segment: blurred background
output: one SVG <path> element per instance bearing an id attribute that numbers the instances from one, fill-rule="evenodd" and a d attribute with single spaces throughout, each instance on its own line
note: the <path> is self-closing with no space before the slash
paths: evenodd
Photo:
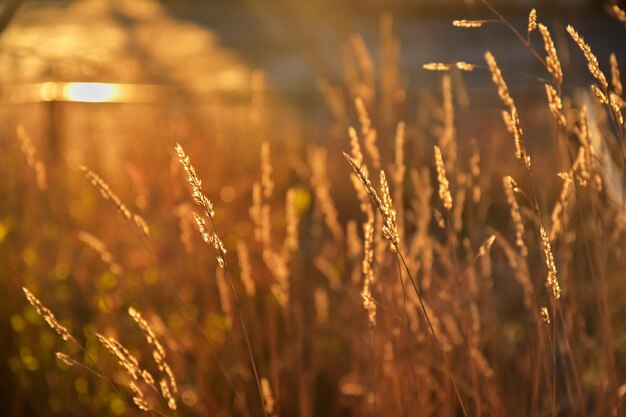
<path id="1" fill-rule="evenodd" d="M 261 142 L 270 141 L 278 196 L 272 202 L 272 221 L 280 238 L 285 227 L 284 190 L 294 188 L 301 221 L 302 253 L 293 261 L 301 307 L 273 321 L 276 306 L 259 297 L 251 298 L 249 308 L 253 344 L 258 347 L 261 368 L 269 370 L 283 415 L 365 416 L 365 388 L 354 382 L 367 373 L 368 354 L 357 349 L 368 324 L 362 316 L 354 322 L 354 309 L 362 313 L 359 291 L 327 291 L 337 313 L 321 331 L 314 323 L 312 292 L 338 274 L 346 281 L 351 260 L 324 240 L 309 183 L 311 146 L 326 147 L 334 198 L 342 224 L 360 213 L 340 151 L 348 149 L 347 125 L 357 125 L 352 99 L 363 91 L 366 104 L 383 109 L 372 113 L 384 158 L 392 154 L 395 122 L 407 120 L 408 163 L 432 163 L 432 146 L 441 129 L 441 74 L 422 70 L 423 63 L 464 61 L 483 66 L 486 49 L 497 57 L 524 121 L 524 129 L 539 173 L 555 171 L 554 140 L 545 134 L 555 126 L 547 110 L 543 80 L 550 77 L 503 23 L 492 23 L 478 30 L 452 27 L 453 19 L 495 19 L 480 0 L 318 0 L 219 1 L 199 0 L 0 0 L 0 354 L 0 407 L 7 416 L 91 415 L 140 415 L 127 394 L 109 392 L 107 385 L 58 365 L 53 353 L 65 347 L 25 303 L 20 288 L 27 285 L 83 341 L 89 352 L 100 356 L 95 331 L 125 336 L 134 347 L 142 341 L 124 313 L 129 304 L 145 310 L 172 352 L 174 368 L 181 372 L 182 415 L 250 415 L 236 406 L 213 358 L 222 356 L 249 404 L 254 402 L 254 387 L 241 340 L 230 335 L 231 325 L 219 308 L 220 298 L 213 278 L 216 265 L 211 249 L 203 247 L 189 219 L 192 204 L 172 147 L 181 141 L 195 164 L 208 196 L 216 203 L 217 217 L 234 266 L 237 241 L 253 241 L 254 230 L 248 221 L 254 182 L 258 180 Z M 530 9 L 536 8 L 541 21 L 550 27 L 565 73 L 564 94 L 588 104 L 591 79 L 583 56 L 564 31 L 571 23 L 591 46 L 608 75 L 610 52 L 616 52 L 621 69 L 626 65 L 625 26 L 609 15 L 607 2 L 590 0 L 493 0 L 489 2 L 524 34 Z M 498 187 L 495 198 L 475 210 L 495 227 L 508 228 L 508 212 L 500 187 L 502 174 L 521 173 L 510 166 L 512 143 L 500 118 L 502 107 L 487 70 L 451 73 L 461 160 L 466 160 L 476 137 L 484 157 L 484 194 Z M 506 336 L 493 361 L 502 372 L 501 387 L 508 405 L 526 411 L 527 397 L 516 393 L 516 369 L 532 366 L 534 348 L 525 349 L 524 361 L 515 359 L 528 334 L 521 301 L 510 302 L 511 286 L 495 284 L 502 297 L 493 302 L 494 334 Z M 97 172 L 151 228 L 149 251 L 77 169 L 82 163 Z M 197 349 L 198 335 L 159 278 L 167 272 L 213 342 L 211 350 Z M 606 374 L 597 370 L 598 327 L 589 323 L 583 380 L 606 389 Z M 47 180 L 34 181 L 20 149 L 18 126 L 30 139 L 47 170 Z M 616 332 L 616 369 L 626 369 L 626 331 Z M 559 194 L 554 174 L 539 191 L 542 202 Z M 493 274 L 511 278 L 502 253 Z M 272 281 L 270 271 L 255 269 L 260 288 Z M 364 55 L 371 57 L 372 79 L 361 73 Z M 610 296 L 619 301 L 624 289 L 616 282 Z M 590 409 L 607 397 L 589 394 Z M 540 35 L 533 33 L 533 44 L 543 53 Z M 149 357 L 149 350 L 132 349 L 140 357 Z M 107 243 L 104 249 L 83 233 Z M 333 260 L 319 263 L 318 252 Z M 279 342 L 265 343 L 266 332 Z M 298 322 L 292 329 L 288 323 L 292 315 Z M 538 257 L 532 267 L 543 266 Z"/>

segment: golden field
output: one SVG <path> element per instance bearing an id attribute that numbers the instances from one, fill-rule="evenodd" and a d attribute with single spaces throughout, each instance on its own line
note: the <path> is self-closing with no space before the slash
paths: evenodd
<path id="1" fill-rule="evenodd" d="M 380 15 L 375 47 L 357 32 L 345 38 L 341 79 L 318 78 L 316 96 L 324 108 L 314 110 L 272 91 L 263 69 L 251 70 L 227 52 L 216 52 L 215 59 L 231 70 L 193 80 L 190 68 L 175 65 L 177 49 L 151 51 L 180 84 L 136 83 L 131 77 L 114 82 L 56 79 L 5 90 L 0 159 L 0 360 L 0 393 L 8 416 L 94 415 L 207 416 L 626 416 L 625 242 L 626 150 L 625 100 L 620 71 L 624 49 L 603 57 L 576 27 L 544 21 L 540 9 L 531 9 L 522 26 L 485 1 L 476 4 L 485 19 L 452 20 L 455 31 L 481 32 L 494 25 L 536 64 L 536 71 L 516 70 L 485 41 L 475 62 L 426 60 L 413 70 L 429 81 L 427 88 L 412 89 L 400 63 L 403 52 L 392 13 Z M 160 15 L 169 30 L 139 27 L 140 36 L 160 38 L 184 29 L 199 51 L 215 44 L 211 37 Z M 624 5 L 607 5 L 606 11 L 626 36 Z M 491 83 L 486 91 L 466 87 L 477 76 Z M 535 86 L 530 95 L 515 86 L 520 77 Z M 11 40 L 32 32 L 22 29 L 4 32 Z M 571 73 L 585 80 L 582 86 L 569 81 Z M 224 85 L 236 86 L 236 94 L 218 89 Z M 0 63 L 14 62 L 0 52 Z M 210 60 L 194 60 L 202 69 Z"/>

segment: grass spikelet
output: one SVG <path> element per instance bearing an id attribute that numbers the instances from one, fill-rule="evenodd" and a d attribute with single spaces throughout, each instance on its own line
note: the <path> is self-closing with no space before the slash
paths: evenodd
<path id="1" fill-rule="evenodd" d="M 167 392 L 169 393 L 169 397 L 164 394 L 164 398 L 169 404 L 173 404 L 175 408 L 170 408 L 175 410 L 176 404 L 172 393 L 176 394 L 178 391 L 176 380 L 167 359 L 165 350 L 162 345 L 158 340 L 152 328 L 139 312 L 133 308 L 129 306 L 128 313 L 138 326 L 144 333 L 146 340 L 153 348 L 153 358 L 160 372 L 162 372 L 167 379 L 165 382 L 168 386 Z"/>
<path id="2" fill-rule="evenodd" d="M 608 91 L 608 84 L 604 73 L 600 70 L 598 61 L 594 53 L 592 52 L 590 47 L 572 26 L 568 24 L 567 31 L 575 42 L 579 47 L 582 51 L 587 61 L 589 71 L 593 77 L 597 80 L 604 91 Z"/>
<path id="3" fill-rule="evenodd" d="M 119 342 L 115 339 L 111 337 L 107 337 L 101 334 L 97 333 L 96 336 L 100 342 L 117 360 L 119 365 L 124 368 L 128 375 L 136 382 L 142 375 L 142 370 L 137 359 Z"/>
<path id="4" fill-rule="evenodd" d="M 270 156 L 270 146 L 268 142 L 263 142 L 261 146 L 261 184 L 263 192 L 263 197 L 267 199 L 271 198 L 274 188 L 274 182 L 272 178 L 272 173 L 273 169 Z"/>
<path id="5" fill-rule="evenodd" d="M 472 186 L 472 201 L 476 204 L 480 202 L 481 196 L 482 194 L 479 181 L 480 181 L 480 152 L 479 148 L 475 139 L 472 139 L 471 142 L 472 149 L 472 153 L 469 160 L 471 178 Z"/>
<path id="6" fill-rule="evenodd" d="M 47 188 L 47 172 L 45 166 L 42 161 L 38 158 L 36 148 L 33 143 L 31 138 L 22 124 L 17 125 L 17 138 L 21 151 L 26 159 L 27 164 L 35 173 L 35 178 L 39 189 L 44 190 Z"/>
<path id="7" fill-rule="evenodd" d="M 138 408 L 143 411 L 150 411 L 151 409 L 146 400 L 145 395 L 135 382 L 131 382 L 129 386 L 130 386 L 131 390 L 133 393 L 133 401 Z"/>
<path id="8" fill-rule="evenodd" d="M 274 399 L 271 387 L 268 379 L 264 377 L 261 380 L 261 386 L 263 395 L 264 409 L 266 414 L 270 416 L 274 416 Z"/>
<path id="9" fill-rule="evenodd" d="M 497 236 L 493 235 L 492 235 L 480 246 L 479 251 L 479 256 L 486 256 L 489 252 Z"/>
<path id="10" fill-rule="evenodd" d="M 296 205 L 296 190 L 292 188 L 287 191 L 285 208 L 286 218 L 286 234 L 283 246 L 283 254 L 286 256 L 294 253 L 297 251 L 299 243 L 299 231 L 298 227 L 299 223 L 299 217 Z"/>
<path id="11" fill-rule="evenodd" d="M 433 62 L 429 63 L 423 64 L 422 68 L 429 71 L 449 71 L 452 67 L 452 65 L 438 62 Z"/>
<path id="12" fill-rule="evenodd" d="M 553 300 L 556 301 L 560 298 L 561 294 L 561 289 L 557 277 L 557 272 L 553 255 L 550 242 L 547 235 L 545 230 L 542 225 L 540 228 L 540 236 L 543 244 L 546 266 L 548 270 L 546 281 L 546 286 L 551 289 Z"/>
<path id="13" fill-rule="evenodd" d="M 217 260 L 220 267 L 224 269 L 224 257 L 226 253 L 226 250 L 223 243 L 219 237 L 216 232 L 208 232 L 207 227 L 205 220 L 200 216 L 195 213 L 193 213 L 194 218 L 196 222 L 197 227 L 204 241 L 208 244 L 213 246 L 217 253 Z"/>
<path id="14" fill-rule="evenodd" d="M 439 139 L 439 145 L 445 158 L 445 168 L 451 173 L 457 160 L 457 153 L 456 132 L 454 122 L 454 107 L 453 100 L 452 81 L 449 75 L 445 74 L 442 78 L 443 113 L 443 131 Z"/>
<path id="15" fill-rule="evenodd" d="M 367 193 L 377 208 L 381 209 L 383 205 L 382 201 L 371 183 L 366 170 L 366 167 L 361 165 L 356 159 L 350 156 L 344 152 L 344 156 L 348 161 L 357 177 L 364 187 Z"/>
<path id="16" fill-rule="evenodd" d="M 559 176 L 564 179 L 563 187 L 561 191 L 559 199 L 553 209 L 551 217 L 551 225 L 548 237 L 550 242 L 554 242 L 557 236 L 561 230 L 564 222 L 566 221 L 567 211 L 569 204 L 569 200 L 572 194 L 573 188 L 573 180 L 570 174 L 564 174 Z"/>
<path id="17" fill-rule="evenodd" d="M 240 273 L 240 278 L 242 282 L 247 295 L 250 297 L 254 296 L 256 292 L 256 286 L 251 274 L 252 269 L 248 248 L 245 242 L 241 240 L 237 242 L 237 255 L 239 263 Z"/>
<path id="18" fill-rule="evenodd" d="M 474 71 L 473 70 L 477 67 L 473 64 L 472 64 L 462 61 L 457 61 L 459 62 L 455 62 L 454 65 L 458 70 L 468 72 Z"/>
<path id="19" fill-rule="evenodd" d="M 508 131 L 513 134 L 515 147 L 515 155 L 524 165 L 526 169 L 530 170 L 531 166 L 531 161 L 529 156 L 527 153 L 523 137 L 523 132 L 521 128 L 517 109 L 513 106 L 510 113 L 506 111 L 502 111 L 503 119 Z"/>
<path id="20" fill-rule="evenodd" d="M 439 197 L 442 202 L 445 209 L 449 210 L 452 208 L 453 202 L 451 194 L 449 188 L 449 183 L 447 178 L 443 159 L 440 148 L 438 146 L 434 146 L 435 159 L 436 165 L 437 174 L 437 178 L 439 186 L 438 191 Z"/>
<path id="21" fill-rule="evenodd" d="M 175 148 L 179 161 L 187 174 L 187 180 L 192 188 L 192 196 L 195 202 L 202 208 L 205 215 L 211 219 L 214 219 L 215 214 L 212 202 L 207 198 L 202 189 L 202 183 L 190 161 L 189 157 L 185 153 L 181 145 L 176 143 Z"/>
<path id="22" fill-rule="evenodd" d="M 42 317 L 55 332 L 65 341 L 70 341 L 77 342 L 74 338 L 65 327 L 60 324 L 52 312 L 41 303 L 27 288 L 23 287 L 22 289 L 26 297 L 29 302 L 35 309 L 38 315 Z"/>
<path id="23" fill-rule="evenodd" d="M 423 64 L 422 68 L 429 71 L 448 71 L 455 68 L 461 71 L 470 72 L 475 69 L 475 65 L 467 62 L 460 61 L 450 64 L 443 63 L 437 62 L 432 62 Z"/>
<path id="24" fill-rule="evenodd" d="M 504 79 L 495 59 L 493 55 L 489 51 L 485 53 L 485 59 L 492 76 L 492 80 L 498 89 L 498 93 L 500 98 L 507 108 L 511 111 L 515 107 L 514 102 L 509 93 L 508 87 Z"/>
<path id="25" fill-rule="evenodd" d="M 288 305 L 290 296 L 289 270 L 285 258 L 279 253 L 277 253 L 269 249 L 265 249 L 263 252 L 263 261 L 275 280 L 271 287 L 271 288 L 279 303 L 282 307 L 286 307 Z"/>
<path id="26" fill-rule="evenodd" d="M 611 82 L 614 93 L 621 97 L 623 94 L 623 89 L 621 81 L 620 72 L 617 60 L 615 53 L 610 53 L 611 75 Z"/>
<path id="27" fill-rule="evenodd" d="M 80 169 L 90 181 L 95 188 L 99 190 L 102 196 L 106 200 L 110 200 L 115 206 L 122 216 L 127 220 L 132 222 L 132 213 L 127 207 L 111 189 L 107 183 L 100 177 L 94 172 L 84 166 L 79 166 Z"/>
<path id="28" fill-rule="evenodd" d="M 250 216 L 252 221 L 254 225 L 254 232 L 255 240 L 259 243 L 263 241 L 263 228 L 264 230 L 263 221 L 263 207 L 262 188 L 260 183 L 255 182 L 252 189 L 252 204 L 249 210 Z"/>
<path id="29" fill-rule="evenodd" d="M 533 8 L 530 12 L 528 17 L 527 34 L 528 39 L 530 39 L 530 36 L 533 31 L 537 28 L 537 14 L 536 9 Z"/>
<path id="30" fill-rule="evenodd" d="M 356 131 L 353 127 L 349 127 L 348 130 L 350 141 L 352 158 L 358 163 L 356 164 L 363 165 L 363 155 L 360 147 L 358 135 Z"/>
<path id="31" fill-rule="evenodd" d="M 560 96 L 556 90 L 549 84 L 545 84 L 546 93 L 550 110 L 558 123 L 563 127 L 566 127 L 566 120 L 563 114 L 563 110 L 562 101 Z"/>
<path id="32" fill-rule="evenodd" d="M 550 323 L 550 317 L 548 309 L 545 305 L 544 307 L 541 307 L 540 314 L 541 317 L 543 321 L 546 325 L 549 325 Z"/>
<path id="33" fill-rule="evenodd" d="M 545 51 L 546 51 L 546 63 L 549 71 L 553 78 L 555 86 L 560 86 L 563 81 L 563 76 L 561 64 L 557 54 L 556 48 L 553 41 L 549 31 L 547 27 L 543 24 L 539 24 L 538 27 L 540 33 L 543 39 Z"/>
<path id="34" fill-rule="evenodd" d="M 524 226 L 519 206 L 515 197 L 515 193 L 517 189 L 517 185 L 512 177 L 507 176 L 502 179 L 507 201 L 510 207 L 511 218 L 515 227 L 516 235 L 516 244 L 519 249 L 521 256 L 526 257 L 528 253 L 527 247 L 524 240 Z"/>
<path id="35" fill-rule="evenodd" d="M 396 214 L 391 197 L 388 183 L 384 171 L 380 170 L 380 178 L 382 201 L 382 206 L 383 216 L 385 220 L 382 229 L 383 235 L 392 245 L 392 249 L 398 247 L 400 242 L 396 222 Z"/>
<path id="36" fill-rule="evenodd" d="M 486 22 L 485 20 L 453 20 L 452 23 L 453 26 L 463 28 L 479 28 L 483 26 Z"/>
<path id="37" fill-rule="evenodd" d="M 368 313 L 368 320 L 370 327 L 374 327 L 376 323 L 376 304 L 372 297 L 371 288 L 375 281 L 375 276 L 373 271 L 374 249 L 374 219 L 370 219 L 363 225 L 364 237 L 364 244 L 362 266 L 364 280 L 361 295 L 364 307 Z"/>
<path id="38" fill-rule="evenodd" d="M 56 352 L 55 355 L 59 360 L 69 367 L 73 367 L 77 365 L 76 361 L 66 354 L 61 352 Z"/>
<path id="39" fill-rule="evenodd" d="M 406 130 L 405 123 L 401 121 L 396 125 L 395 140 L 395 159 L 393 175 L 394 193 L 394 199 L 396 203 L 397 211 L 397 226 L 399 241 L 403 243 L 405 234 L 404 225 L 404 181 L 406 170 L 404 151 L 406 136 Z"/>
<path id="40" fill-rule="evenodd" d="M 611 13 L 617 20 L 626 25 L 626 12 L 617 5 L 611 5 L 609 9 Z"/>
<path id="41" fill-rule="evenodd" d="M 372 161 L 373 168 L 377 170 L 380 169 L 381 164 L 380 159 L 380 154 L 377 143 L 377 133 L 373 126 L 368 112 L 364 102 L 359 96 L 355 100 L 355 104 L 361 128 L 361 133 L 363 138 L 365 150 Z"/>

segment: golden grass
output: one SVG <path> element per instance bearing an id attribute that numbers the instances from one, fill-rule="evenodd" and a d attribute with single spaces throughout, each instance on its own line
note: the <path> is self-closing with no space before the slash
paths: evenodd
<path id="1" fill-rule="evenodd" d="M 17 129 L 22 169 L 15 169 L 15 184 L 35 184 L 42 211 L 33 210 L 25 196 L 10 196 L 11 210 L 23 213 L 14 232 L 0 217 L 0 243 L 6 233 L 16 252 L 3 258 L 18 277 L 6 286 L 7 295 L 21 286 L 31 307 L 10 299 L 10 322 L 15 334 L 8 362 L 23 395 L 37 387 L 49 396 L 30 413 L 15 399 L 14 415 L 67 414 L 76 409 L 96 415 L 213 416 L 363 415 L 488 416 L 622 416 L 626 356 L 621 352 L 626 329 L 622 324 L 625 221 L 623 206 L 626 189 L 622 83 L 616 54 L 610 55 L 610 85 L 588 43 L 569 25 L 567 29 L 597 84 L 584 93 L 596 101 L 583 101 L 567 93 L 569 67 L 561 62 L 550 31 L 534 9 L 529 14 L 525 37 L 485 1 L 496 20 L 454 20 L 454 27 L 479 29 L 493 23 L 504 23 L 539 64 L 547 79 L 533 75 L 546 100 L 539 110 L 528 111 L 504 79 L 516 76 L 486 51 L 486 65 L 463 62 L 423 64 L 438 81 L 431 95 L 422 97 L 416 121 L 402 111 L 406 94 L 398 69 L 398 44 L 390 15 L 382 16 L 380 75 L 363 39 L 355 34 L 346 41 L 346 87 L 320 80 L 320 89 L 328 103 L 336 142 L 294 149 L 288 143 L 249 134 L 269 130 L 290 139 L 293 132 L 280 133 L 283 120 L 272 120 L 262 71 L 253 76 L 248 112 L 235 121 L 248 128 L 238 133 L 252 151 L 240 149 L 241 143 L 186 143 L 194 160 L 208 162 L 194 166 L 180 143 L 159 159 L 142 149 L 147 177 L 145 198 L 133 200 L 122 187 L 119 196 L 96 172 L 81 166 L 83 174 L 115 209 L 84 192 L 84 184 L 51 168 L 49 176 L 23 126 Z M 472 120 L 464 107 L 462 79 L 480 72 L 492 78 L 494 109 L 502 108 L 503 124 L 493 108 L 487 117 Z M 25 323 L 36 323 L 39 315 L 65 343 L 58 346 L 52 336 Z M 116 210 L 139 236 L 111 225 Z M 40 294 L 69 321 L 64 326 L 34 294 Z M 533 36 L 542 43 L 545 56 L 535 49 Z M 140 205 L 153 230 L 135 210 Z M 94 250 L 77 249 L 77 239 Z M 109 178 L 117 186 L 126 178 Z M 468 130 L 486 135 L 471 138 Z M 49 251 L 51 240 L 60 254 Z M 195 245 L 202 239 L 210 248 Z"/>

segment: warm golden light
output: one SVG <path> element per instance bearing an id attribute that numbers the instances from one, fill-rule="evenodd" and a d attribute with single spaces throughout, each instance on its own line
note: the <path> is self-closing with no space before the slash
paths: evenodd
<path id="1" fill-rule="evenodd" d="M 120 96 L 120 89 L 118 85 L 105 83 L 84 83 L 76 82 L 63 85 L 63 98 L 69 101 L 98 103 L 115 101 Z"/>

